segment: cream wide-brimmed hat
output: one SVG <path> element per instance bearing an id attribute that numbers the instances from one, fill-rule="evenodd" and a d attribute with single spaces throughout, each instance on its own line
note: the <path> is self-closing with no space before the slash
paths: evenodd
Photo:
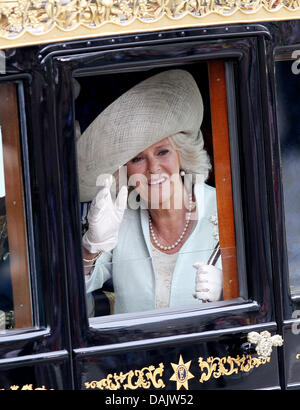
<path id="1" fill-rule="evenodd" d="M 180 134 L 196 138 L 202 138 L 201 132 L 199 132 L 203 117 L 203 104 L 201 95 L 193 76 L 185 70 L 175 69 L 159 73 L 141 82 L 122 95 L 103 111 L 97 117 L 77 140 L 78 175 L 79 179 L 80 202 L 90 202 L 99 190 L 99 181 L 103 174 L 113 174 L 123 165 L 150 146 L 164 138 Z"/>

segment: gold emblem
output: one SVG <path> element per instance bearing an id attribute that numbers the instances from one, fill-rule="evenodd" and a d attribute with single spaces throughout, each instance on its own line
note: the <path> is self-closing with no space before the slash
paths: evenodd
<path id="1" fill-rule="evenodd" d="M 194 377 L 194 376 L 189 370 L 191 363 L 191 361 L 184 363 L 182 356 L 180 355 L 179 363 L 177 364 L 171 363 L 174 373 L 170 379 L 170 380 L 175 381 L 177 382 L 176 387 L 178 391 L 183 385 L 187 391 L 188 389 L 188 380 Z"/>

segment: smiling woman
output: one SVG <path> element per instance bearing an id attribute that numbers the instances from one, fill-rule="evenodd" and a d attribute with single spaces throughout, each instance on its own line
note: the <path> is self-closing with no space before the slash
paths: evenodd
<path id="1" fill-rule="evenodd" d="M 174 207 L 178 196 L 181 198 L 183 194 L 182 186 L 182 182 L 180 178 L 180 160 L 179 155 L 167 137 L 165 139 L 151 146 L 147 149 L 131 160 L 126 163 L 127 169 L 128 180 L 134 184 L 138 193 L 140 194 L 142 199 L 147 203 L 149 208 L 158 209 L 170 209 L 171 206 Z"/>
<path id="2" fill-rule="evenodd" d="M 79 182 L 81 202 L 90 202 L 86 227 L 82 241 L 87 296 L 90 316 L 95 315 L 94 292 L 98 289 L 105 289 L 108 282 L 112 283 L 114 295 L 114 313 L 125 313 L 180 306 L 199 306 L 204 302 L 215 302 L 223 298 L 223 277 L 218 234 L 216 189 L 206 183 L 212 164 L 204 146 L 204 138 L 200 128 L 203 122 L 204 104 L 198 85 L 189 71 L 181 69 L 172 69 L 152 75 L 135 85 L 106 107 L 92 122 L 78 138 L 77 143 Z"/>
<path id="3" fill-rule="evenodd" d="M 151 146 L 127 163 L 127 173 L 129 181 L 133 178 L 136 183 L 136 190 L 146 204 L 149 211 L 149 223 L 150 235 L 152 243 L 155 247 L 169 253 L 178 252 L 184 242 L 190 231 L 190 227 L 192 199 L 192 193 L 187 193 L 182 182 L 181 175 L 184 171 L 180 171 L 181 166 L 180 156 L 168 138 L 165 139 Z M 189 215 L 186 214 L 186 210 L 183 205 L 189 197 L 190 203 Z M 161 238 L 163 242 L 159 242 L 157 238 Z"/>

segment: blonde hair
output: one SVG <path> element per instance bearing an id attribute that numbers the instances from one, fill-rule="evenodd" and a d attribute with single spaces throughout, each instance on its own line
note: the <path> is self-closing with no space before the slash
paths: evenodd
<path id="1" fill-rule="evenodd" d="M 187 136 L 181 133 L 174 136 L 169 137 L 169 141 L 173 146 L 179 153 L 181 164 L 181 169 L 185 171 L 186 174 L 192 174 L 194 178 L 196 174 L 202 175 L 205 181 L 208 177 L 211 166 L 210 160 L 208 155 L 205 149 L 203 148 L 204 144 L 202 134 L 200 130 L 198 135 L 192 138 L 191 136 Z"/>

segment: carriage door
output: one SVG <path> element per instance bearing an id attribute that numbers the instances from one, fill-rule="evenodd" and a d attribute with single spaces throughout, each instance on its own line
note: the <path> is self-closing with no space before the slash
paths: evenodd
<path id="1" fill-rule="evenodd" d="M 274 145 L 274 157 L 277 173 L 274 179 L 279 181 L 276 191 L 276 202 L 280 204 L 275 213 L 274 233 L 278 254 L 282 256 L 276 260 L 275 266 L 282 280 L 282 285 L 284 302 L 283 307 L 283 333 L 285 341 L 284 348 L 285 372 L 285 381 L 287 389 L 299 389 L 300 380 L 299 376 L 300 364 L 299 344 L 300 288 L 299 219 L 300 210 L 299 206 L 300 192 L 297 178 L 299 167 L 300 150 L 299 137 L 299 122 L 297 116 L 300 102 L 299 93 L 300 88 L 299 65 L 300 47 L 281 47 L 275 50 L 275 82 L 278 137 Z"/>
<path id="2" fill-rule="evenodd" d="M 56 151 L 55 138 L 47 138 L 44 132 L 49 126 L 46 105 L 50 102 L 43 92 L 47 88 L 45 83 L 40 84 L 32 69 L 31 60 L 23 48 L 2 51 L 0 82 L 0 352 L 0 390 L 44 390 L 69 389 L 73 388 L 69 345 L 69 341 L 65 278 L 64 272 L 63 235 L 60 235 L 59 180 L 55 163 Z M 37 118 L 36 113 L 37 104 L 43 110 L 43 114 Z"/>
<path id="3" fill-rule="evenodd" d="M 53 46 L 41 51 L 41 60 L 55 78 L 55 112 L 57 137 L 61 148 L 58 159 L 61 169 L 61 175 L 66 261 L 68 271 L 75 385 L 76 389 L 132 391 L 137 390 L 238 389 L 281 388 L 278 354 L 282 348 L 282 334 L 276 318 L 271 252 L 266 171 L 265 147 L 271 137 L 266 114 L 265 98 L 269 93 L 265 65 L 265 50 L 268 34 L 262 27 L 237 25 L 220 31 L 213 28 L 145 34 L 141 36 L 129 35 L 84 41 L 74 41 L 63 48 Z M 95 259 L 87 279 L 84 271 L 81 239 L 88 226 L 86 218 L 91 198 L 81 196 L 81 177 L 76 174 L 81 166 L 78 144 L 91 123 L 129 90 L 149 78 L 173 70 L 182 70 L 192 77 L 201 94 L 204 108 L 201 129 L 204 145 L 211 167 L 206 181 L 198 179 L 199 192 L 197 205 L 208 233 L 201 241 L 194 231 L 195 241 L 182 247 L 177 260 L 172 280 L 177 281 L 167 306 L 157 303 L 158 287 L 154 251 L 148 249 L 150 233 L 142 228 L 143 218 L 148 209 L 141 209 L 134 185 L 130 192 L 133 206 L 127 213 L 117 246 L 114 250 Z M 195 290 L 195 269 L 191 266 L 199 261 L 222 271 L 223 293 L 217 300 L 201 303 L 191 295 Z M 104 123 L 97 134 L 98 142 L 86 150 L 87 156 L 94 157 L 93 149 L 99 149 L 109 126 L 117 125 L 112 121 Z M 215 206 L 203 207 L 205 192 L 215 198 Z M 91 180 L 91 187 L 97 188 L 96 180 Z M 118 125 L 128 129 L 128 122 Z M 111 151 L 111 157 L 116 159 L 116 151 Z M 190 181 L 192 189 L 197 189 L 194 182 Z M 109 162 L 109 158 L 103 158 L 103 164 Z M 112 188 L 118 193 L 118 183 Z M 134 116 L 126 121 L 135 122 Z M 224 38 L 221 33 L 231 34 Z"/>

